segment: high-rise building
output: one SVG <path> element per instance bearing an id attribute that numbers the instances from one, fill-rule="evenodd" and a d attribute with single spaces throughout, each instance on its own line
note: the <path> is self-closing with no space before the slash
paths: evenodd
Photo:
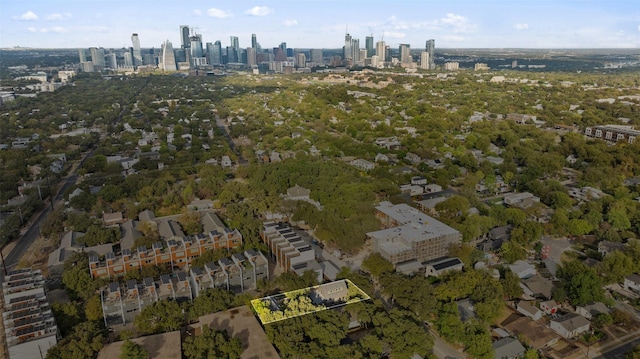
<path id="1" fill-rule="evenodd" d="M 435 41 L 434 39 L 430 39 L 426 41 L 426 51 L 428 52 L 429 56 L 429 69 L 435 69 Z"/>
<path id="2" fill-rule="evenodd" d="M 222 64 L 222 48 L 221 43 L 219 40 L 214 42 L 213 48 L 213 52 L 211 55 L 210 64 L 213 65 L 218 65 Z"/>
<path id="3" fill-rule="evenodd" d="M 107 66 L 111 69 L 113 70 L 117 69 L 117 60 L 115 52 L 110 52 L 107 56 Z"/>
<path id="4" fill-rule="evenodd" d="M 287 45 L 286 42 L 281 42 L 281 44 L 279 46 L 280 49 L 282 49 L 282 51 L 286 54 Z"/>
<path id="5" fill-rule="evenodd" d="M 199 34 L 193 34 L 195 35 L 190 37 L 190 54 L 191 64 L 194 65 L 196 60 L 195 59 L 204 57 L 202 42 L 202 36 Z"/>
<path id="6" fill-rule="evenodd" d="M 430 69 L 430 61 L 429 54 L 427 51 L 423 51 L 422 53 L 421 51 L 420 64 L 420 68 L 423 69 L 427 70 Z"/>
<path id="7" fill-rule="evenodd" d="M 348 32 L 345 36 L 344 46 L 343 51 L 343 59 L 346 65 L 349 66 L 353 60 L 352 53 L 352 38 L 351 36 Z"/>
<path id="8" fill-rule="evenodd" d="M 230 44 L 231 52 L 230 54 L 228 50 L 228 62 L 231 63 L 236 63 L 241 61 L 241 54 L 239 45 L 239 41 L 238 37 L 234 36 L 230 36 Z"/>
<path id="9" fill-rule="evenodd" d="M 257 53 L 255 48 L 250 47 L 246 49 L 246 64 L 249 66 L 257 66 Z"/>
<path id="10" fill-rule="evenodd" d="M 370 57 L 369 58 L 374 55 L 375 55 L 374 40 L 373 36 L 367 36 L 365 40 L 366 41 L 365 46 L 367 53 L 366 57 Z"/>
<path id="11" fill-rule="evenodd" d="M 376 44 L 376 54 L 378 57 L 378 61 L 384 63 L 386 60 L 386 46 L 384 41 L 378 41 Z"/>
<path id="12" fill-rule="evenodd" d="M 127 51 L 123 53 L 124 61 L 124 66 L 127 67 L 133 67 L 133 58 L 131 52 Z"/>
<path id="13" fill-rule="evenodd" d="M 175 56 L 171 42 L 167 40 L 162 44 L 161 55 L 161 66 L 162 70 L 167 71 L 174 71 L 177 69 Z"/>
<path id="14" fill-rule="evenodd" d="M 256 49 L 257 51 L 258 47 L 257 38 L 255 33 L 252 34 L 251 43 L 251 48 Z"/>
<path id="15" fill-rule="evenodd" d="M 93 47 L 89 48 L 91 56 L 91 58 L 94 68 L 95 71 L 101 71 L 103 70 L 105 66 L 105 62 L 104 49 L 100 48 Z"/>
<path id="16" fill-rule="evenodd" d="M 307 67 L 306 66 L 306 56 L 304 53 L 300 52 L 296 54 L 296 67 L 301 68 Z"/>
<path id="17" fill-rule="evenodd" d="M 142 57 L 140 43 L 140 41 L 137 33 L 133 33 L 131 37 L 131 39 L 133 47 L 133 58 L 134 64 L 135 66 L 139 66 L 143 64 Z"/>
<path id="18" fill-rule="evenodd" d="M 400 44 L 399 48 L 400 58 L 401 63 L 405 64 L 409 64 L 412 63 L 412 59 L 410 51 L 410 45 L 408 44 Z"/>
<path id="19" fill-rule="evenodd" d="M 311 61 L 317 64 L 322 64 L 323 62 L 323 54 L 322 49 L 312 49 L 311 52 Z"/>
<path id="20" fill-rule="evenodd" d="M 359 39 L 352 39 L 351 44 L 351 62 L 352 60 L 351 66 L 356 66 L 360 61 L 360 52 Z"/>
<path id="21" fill-rule="evenodd" d="M 190 47 L 190 31 L 189 26 L 185 25 L 181 25 L 180 28 L 181 47 L 184 48 Z"/>
<path id="22" fill-rule="evenodd" d="M 86 58 L 86 54 L 85 49 L 78 49 L 79 57 L 79 61 L 80 63 L 87 62 Z"/>

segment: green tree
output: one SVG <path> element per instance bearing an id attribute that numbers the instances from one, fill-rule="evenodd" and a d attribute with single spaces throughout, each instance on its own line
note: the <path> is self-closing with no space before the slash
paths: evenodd
<path id="1" fill-rule="evenodd" d="M 520 280 L 518 276 L 507 266 L 500 267 L 500 272 L 501 276 L 500 280 L 505 296 L 510 299 L 520 298 L 522 294 L 522 287 L 520 287 Z"/>
<path id="2" fill-rule="evenodd" d="M 55 346 L 50 348 L 47 352 L 46 359 L 76 359 L 95 358 L 104 344 L 104 332 L 99 323 L 91 321 L 86 322 L 82 322 L 76 325 L 72 333 L 61 340 Z"/>
<path id="3" fill-rule="evenodd" d="M 146 349 L 145 349 L 139 344 L 135 343 L 128 339 L 124 341 L 121 350 L 120 359 L 148 359 L 149 355 Z"/>
<path id="4" fill-rule="evenodd" d="M 182 310 L 176 301 L 169 300 L 164 300 L 153 303 L 152 305 L 145 307 L 139 315 L 135 317 L 134 324 L 137 329 L 141 332 L 152 334 L 167 332 L 179 329 L 184 324 L 185 320 Z"/>
<path id="5" fill-rule="evenodd" d="M 189 310 L 189 318 L 194 320 L 203 315 L 209 314 L 228 309 L 234 305 L 234 296 L 231 292 L 218 288 L 213 288 L 211 289 L 207 289 L 199 294 L 194 300 Z"/>
<path id="6" fill-rule="evenodd" d="M 53 302 L 51 306 L 52 311 L 56 320 L 56 323 L 62 335 L 65 336 L 71 333 L 76 325 L 84 321 L 84 317 L 79 305 L 71 302 L 65 303 Z"/>
<path id="7" fill-rule="evenodd" d="M 193 235 L 197 234 L 202 233 L 203 229 L 202 226 L 200 213 L 195 211 L 189 211 L 184 213 L 178 218 L 178 222 L 179 222 L 186 235 Z"/>
<path id="8" fill-rule="evenodd" d="M 103 319 L 103 312 L 101 300 L 99 295 L 93 295 L 86 301 L 84 310 L 86 318 L 91 321 L 98 321 Z"/>
<path id="9" fill-rule="evenodd" d="M 183 347 L 184 356 L 188 359 L 206 359 L 210 358 L 229 359 L 239 359 L 242 352 L 242 344 L 241 340 L 235 337 L 230 337 L 226 331 L 220 331 L 212 329 L 205 325 L 201 334 L 197 336 L 191 336 L 185 339 Z"/>
<path id="10" fill-rule="evenodd" d="M 602 301 L 604 298 L 604 293 L 602 287 L 602 281 L 597 273 L 594 269 L 587 266 L 579 261 L 576 260 L 567 262 L 558 267 L 557 273 L 557 277 L 562 279 L 563 286 L 572 305 L 583 305 L 597 301 Z"/>
<path id="11" fill-rule="evenodd" d="M 392 272 L 394 269 L 393 264 L 384 258 L 377 252 L 371 254 L 365 258 L 362 262 L 362 267 L 370 273 L 374 278 L 379 278 L 382 274 Z"/>
<path id="12" fill-rule="evenodd" d="M 98 280 L 92 278 L 89 269 L 88 253 L 83 252 L 74 253 L 65 261 L 62 282 L 72 298 L 80 298 L 86 300 L 95 294 L 102 283 Z"/>

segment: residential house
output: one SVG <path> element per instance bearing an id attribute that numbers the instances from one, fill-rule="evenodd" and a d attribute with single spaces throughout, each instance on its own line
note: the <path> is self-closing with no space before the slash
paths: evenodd
<path id="1" fill-rule="evenodd" d="M 379 162 L 389 162 L 389 157 L 385 154 L 381 153 L 377 153 L 374 160 L 376 163 Z"/>
<path id="2" fill-rule="evenodd" d="M 516 339 L 511 337 L 505 337 L 507 338 L 502 338 L 493 343 L 492 347 L 494 351 L 494 359 L 509 359 L 522 358 L 526 350 L 524 346 Z"/>
<path id="3" fill-rule="evenodd" d="M 526 317 L 521 317 L 514 319 L 510 316 L 501 323 L 501 326 L 516 336 L 522 336 L 527 338 L 533 348 L 537 350 L 550 347 L 557 343 L 560 337 L 558 334 L 539 321 L 535 321 Z"/>
<path id="4" fill-rule="evenodd" d="M 466 298 L 461 300 L 456 301 L 460 318 L 463 323 L 473 319 L 477 318 L 477 316 L 473 302 L 470 298 Z"/>
<path id="5" fill-rule="evenodd" d="M 421 176 L 415 176 L 411 178 L 411 185 L 414 185 L 423 186 L 427 185 L 427 180 L 425 177 Z"/>
<path id="6" fill-rule="evenodd" d="M 506 195 L 503 200 L 505 204 L 513 207 L 517 207 L 523 209 L 529 208 L 535 204 L 540 202 L 540 198 L 528 192 L 523 192 L 521 193 L 517 193 Z"/>
<path id="7" fill-rule="evenodd" d="M 602 190 L 595 188 L 586 186 L 579 188 L 572 188 L 568 191 L 569 196 L 577 200 L 586 202 L 599 199 L 607 195 Z"/>
<path id="8" fill-rule="evenodd" d="M 416 196 L 421 194 L 424 192 L 424 188 L 422 186 L 409 184 L 404 184 L 399 187 L 402 194 L 404 194 L 412 196 Z"/>
<path id="9" fill-rule="evenodd" d="M 557 302 L 553 300 L 546 300 L 548 301 L 544 301 L 540 302 L 540 308 L 548 315 L 553 315 L 557 313 L 559 308 L 559 306 Z"/>
<path id="10" fill-rule="evenodd" d="M 213 208 L 213 201 L 209 199 L 204 199 L 194 198 L 187 206 L 188 209 L 194 211 L 199 211 L 211 209 Z"/>
<path id="11" fill-rule="evenodd" d="M 549 327 L 561 336 L 566 339 L 570 339 L 574 338 L 583 333 L 587 332 L 590 328 L 590 322 L 584 317 L 580 315 L 572 313 L 570 313 L 560 317 L 552 319 L 549 324 Z"/>
<path id="12" fill-rule="evenodd" d="M 443 189 L 440 185 L 434 184 L 428 184 L 424 186 L 424 189 L 425 193 L 435 193 L 442 192 L 443 190 Z"/>
<path id="13" fill-rule="evenodd" d="M 602 256 L 603 258 L 607 256 L 609 254 L 615 251 L 623 251 L 625 246 L 625 244 L 620 242 L 613 242 L 605 240 L 598 242 L 598 251 Z"/>
<path id="14" fill-rule="evenodd" d="M 511 270 L 515 274 L 521 279 L 532 277 L 537 273 L 535 266 L 524 260 L 519 260 L 511 264 L 507 265 Z"/>
<path id="15" fill-rule="evenodd" d="M 232 162 L 229 156 L 225 155 L 223 157 L 222 155 L 221 161 L 220 163 L 223 168 L 229 168 L 232 166 Z"/>
<path id="16" fill-rule="evenodd" d="M 451 271 L 462 271 L 464 266 L 463 262 L 458 258 L 451 258 L 448 257 L 441 259 L 424 263 L 426 271 L 426 276 L 433 276 L 437 277 L 444 273 Z"/>
<path id="17" fill-rule="evenodd" d="M 521 280 L 520 286 L 523 290 L 523 297 L 526 299 L 550 299 L 552 296 L 553 286 L 553 282 L 539 274 L 534 275 L 534 276 Z"/>
<path id="18" fill-rule="evenodd" d="M 414 165 L 416 165 L 422 162 L 422 158 L 418 155 L 414 153 L 410 152 L 409 152 L 405 155 L 405 159 L 406 159 L 411 163 Z"/>
<path id="19" fill-rule="evenodd" d="M 626 276 L 624 280 L 623 285 L 624 289 L 640 293 L 640 274 L 631 274 L 627 276 Z"/>
<path id="20" fill-rule="evenodd" d="M 309 295 L 312 299 L 312 302 L 317 305 L 322 304 L 329 306 L 332 304 L 336 304 L 348 300 L 348 286 L 345 280 L 340 280 L 328 283 L 314 287 Z"/>
<path id="21" fill-rule="evenodd" d="M 350 164 L 355 167 L 363 171 L 369 171 L 374 169 L 375 167 L 375 163 L 362 159 L 356 159 L 352 161 L 351 160 Z"/>
<path id="22" fill-rule="evenodd" d="M 50 254 L 48 260 L 48 273 L 50 277 L 58 277 L 62 276 L 64 269 L 64 263 L 73 253 L 82 251 L 85 246 L 76 240 L 84 235 L 84 233 L 72 231 L 68 231 L 62 236 L 59 247 Z"/>
<path id="23" fill-rule="evenodd" d="M 108 227 L 113 226 L 120 225 L 118 224 L 124 223 L 124 220 L 122 212 L 114 212 L 112 213 L 103 213 L 103 221 L 104 225 Z"/>
<path id="24" fill-rule="evenodd" d="M 595 317 L 601 314 L 609 314 L 611 310 L 602 302 L 595 302 L 590 304 L 582 306 L 576 306 L 576 313 L 584 317 L 589 320 L 591 320 Z"/>
<path id="25" fill-rule="evenodd" d="M 516 310 L 520 313 L 534 320 L 538 320 L 542 317 L 544 313 L 534 305 L 534 302 L 528 301 L 519 301 L 516 305 Z"/>

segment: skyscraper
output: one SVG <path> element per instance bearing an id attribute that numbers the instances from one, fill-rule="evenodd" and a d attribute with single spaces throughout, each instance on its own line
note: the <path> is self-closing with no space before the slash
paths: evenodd
<path id="1" fill-rule="evenodd" d="M 408 44 L 400 44 L 399 49 L 400 57 L 400 61 L 404 64 L 409 64 L 412 62 L 412 58 L 410 52 L 410 45 Z"/>
<path id="2" fill-rule="evenodd" d="M 133 47 L 133 56 L 134 66 L 138 66 L 142 65 L 142 57 L 140 43 L 139 38 L 137 33 L 133 33 L 131 37 L 131 39 Z"/>
<path id="3" fill-rule="evenodd" d="M 190 31 L 189 26 L 185 25 L 181 25 L 180 28 L 181 47 L 183 48 L 190 47 Z"/>
<path id="4" fill-rule="evenodd" d="M 104 49 L 100 48 L 93 47 L 89 48 L 93 65 L 95 71 L 101 71 L 103 70 L 105 66 L 105 62 Z"/>
<path id="5" fill-rule="evenodd" d="M 420 68 L 423 69 L 427 70 L 430 69 L 430 61 L 429 54 L 427 51 L 423 51 L 422 53 L 421 51 L 420 64 Z"/>
<path id="6" fill-rule="evenodd" d="M 376 44 L 376 54 L 378 57 L 378 61 L 381 62 L 385 62 L 386 60 L 386 45 L 384 41 L 378 41 Z"/>
<path id="7" fill-rule="evenodd" d="M 435 41 L 434 39 L 430 39 L 426 41 L 426 52 L 428 52 L 429 56 L 429 69 L 435 69 Z"/>
<path id="8" fill-rule="evenodd" d="M 79 61 L 80 63 L 87 62 L 86 59 L 86 54 L 85 49 L 81 49 L 83 48 L 79 49 L 78 48 L 79 57 Z"/>
<path id="9" fill-rule="evenodd" d="M 367 51 L 367 57 L 369 57 L 369 58 L 375 54 L 374 41 L 374 40 L 373 36 L 367 36 L 365 40 L 366 41 L 365 46 L 365 47 Z"/>
<path id="10" fill-rule="evenodd" d="M 360 52 L 359 39 L 352 39 L 351 44 L 351 62 L 352 60 L 351 66 L 356 66 L 360 61 Z"/>
<path id="11" fill-rule="evenodd" d="M 301 68 L 307 67 L 306 66 L 306 55 L 302 52 L 298 52 L 300 53 L 297 53 L 295 58 L 296 60 L 296 67 Z"/>
<path id="12" fill-rule="evenodd" d="M 252 34 L 251 43 L 251 48 L 256 49 L 257 51 L 258 46 L 256 34 L 254 33 Z"/>
<path id="13" fill-rule="evenodd" d="M 250 47 L 246 49 L 246 58 L 247 58 L 246 62 L 248 66 L 257 66 L 256 48 Z"/>
<path id="14" fill-rule="evenodd" d="M 322 49 L 312 49 L 310 54 L 311 56 L 311 61 L 317 64 L 322 64 L 323 62 L 323 54 Z"/>
<path id="15" fill-rule="evenodd" d="M 353 59 L 352 54 L 352 38 L 350 34 L 346 32 L 345 37 L 343 53 L 343 59 L 348 67 L 351 65 Z"/>
<path id="16" fill-rule="evenodd" d="M 221 42 L 216 40 L 213 46 L 213 52 L 211 55 L 210 64 L 213 65 L 218 65 L 222 64 L 222 49 Z"/>
<path id="17" fill-rule="evenodd" d="M 202 36 L 199 34 L 194 34 L 196 35 L 190 37 L 190 52 L 192 64 L 193 64 L 196 58 L 200 58 L 204 57 L 202 43 Z"/>
<path id="18" fill-rule="evenodd" d="M 171 42 L 167 40 L 162 44 L 161 64 L 161 68 L 165 71 L 174 71 L 177 69 L 176 65 L 175 56 Z"/>
<path id="19" fill-rule="evenodd" d="M 236 63 L 241 61 L 241 54 L 239 44 L 239 40 L 237 36 L 230 36 L 230 41 L 231 53 L 228 52 L 228 62 L 231 63 Z"/>

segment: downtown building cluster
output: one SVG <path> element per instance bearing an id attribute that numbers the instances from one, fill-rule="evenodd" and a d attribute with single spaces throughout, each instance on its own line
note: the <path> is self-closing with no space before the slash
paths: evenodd
<path id="1" fill-rule="evenodd" d="M 137 33 L 131 34 L 132 47 L 108 50 L 103 48 L 94 47 L 79 50 L 80 70 L 84 72 L 100 72 L 104 70 L 123 71 L 143 70 L 182 71 L 196 70 L 204 73 L 222 68 L 249 69 L 256 73 L 277 73 L 310 72 L 312 68 L 329 66 L 350 68 L 357 67 L 370 67 L 379 68 L 397 66 L 408 68 L 435 69 L 435 39 L 427 40 L 424 50 L 418 53 L 412 52 L 409 44 L 401 44 L 397 50 L 393 49 L 383 41 L 374 42 L 374 36 L 366 36 L 365 47 L 361 48 L 359 40 L 346 33 L 342 51 L 325 50 L 320 48 L 302 49 L 288 48 L 286 42 L 282 42 L 278 47 L 262 48 L 258 42 L 256 34 L 252 34 L 250 47 L 241 48 L 238 36 L 230 36 L 229 46 L 223 46 L 221 41 L 205 42 L 201 34 L 196 33 L 195 29 L 183 24 L 180 28 L 180 47 L 176 46 L 168 40 L 164 41 L 159 48 L 141 49 L 140 39 Z"/>

